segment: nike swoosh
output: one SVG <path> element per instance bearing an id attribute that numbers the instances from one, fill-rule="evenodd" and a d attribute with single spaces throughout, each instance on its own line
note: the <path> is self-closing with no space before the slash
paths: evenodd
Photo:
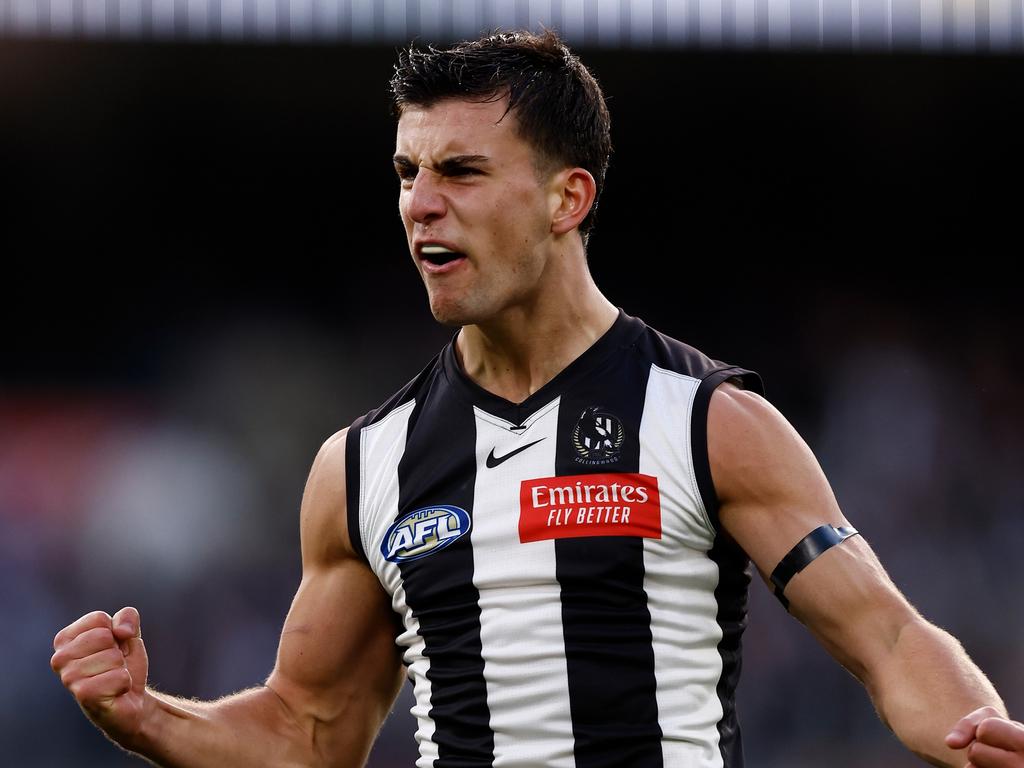
<path id="1" fill-rule="evenodd" d="M 508 453 L 500 457 L 496 457 L 493 448 L 492 449 L 486 460 L 486 464 L 487 468 L 495 468 L 505 461 L 522 452 L 545 439 L 546 438 L 541 438 L 538 440 L 530 443 Z"/>

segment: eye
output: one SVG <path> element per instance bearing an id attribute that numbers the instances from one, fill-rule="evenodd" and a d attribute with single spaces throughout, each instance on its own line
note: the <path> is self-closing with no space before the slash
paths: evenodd
<path id="1" fill-rule="evenodd" d="M 406 165 L 396 165 L 395 168 L 396 173 L 403 185 L 410 183 L 415 179 L 418 169 L 416 166 Z"/>

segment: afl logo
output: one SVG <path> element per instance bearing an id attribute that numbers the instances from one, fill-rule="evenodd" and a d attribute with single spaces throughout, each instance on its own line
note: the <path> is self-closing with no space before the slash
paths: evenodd
<path id="1" fill-rule="evenodd" d="M 589 465 L 610 464 L 619 458 L 625 435 L 624 428 L 617 417 L 598 406 L 593 406 L 583 411 L 572 433 L 572 441 L 577 454 L 576 459 L 578 463 Z"/>
<path id="2" fill-rule="evenodd" d="M 412 561 L 434 553 L 449 546 L 470 530 L 471 522 L 469 514 L 462 508 L 445 504 L 417 509 L 403 516 L 390 527 L 381 544 L 380 550 L 385 559 L 392 562 Z"/>

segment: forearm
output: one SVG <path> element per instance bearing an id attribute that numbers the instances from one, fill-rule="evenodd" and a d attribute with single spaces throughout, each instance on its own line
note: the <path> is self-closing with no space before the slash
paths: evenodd
<path id="1" fill-rule="evenodd" d="M 992 706 L 1005 715 L 1005 706 L 992 685 L 967 655 L 958 641 L 947 633 L 922 619 L 907 622 L 900 630 L 891 651 L 864 682 L 883 721 L 908 748 L 933 765 L 960 768 L 968 761 L 964 751 L 954 752 L 945 745 L 944 738 L 954 724 L 966 714 L 982 706 Z"/>
<path id="2" fill-rule="evenodd" d="M 312 736 L 305 732 L 273 689 L 265 686 L 246 690 L 213 702 L 203 702 L 173 697 L 147 688 L 146 711 L 140 734 L 126 748 L 165 768 L 221 768 L 234 765 L 280 767 L 317 765 Z"/>

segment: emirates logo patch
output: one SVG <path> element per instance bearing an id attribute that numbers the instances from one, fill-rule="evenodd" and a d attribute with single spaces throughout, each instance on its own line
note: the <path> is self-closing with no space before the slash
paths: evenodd
<path id="1" fill-rule="evenodd" d="M 660 539 L 662 530 L 661 509 L 657 478 L 639 473 L 608 473 L 544 478 L 521 481 L 519 535 L 522 543 L 561 538 L 595 536 L 628 536 Z"/>

